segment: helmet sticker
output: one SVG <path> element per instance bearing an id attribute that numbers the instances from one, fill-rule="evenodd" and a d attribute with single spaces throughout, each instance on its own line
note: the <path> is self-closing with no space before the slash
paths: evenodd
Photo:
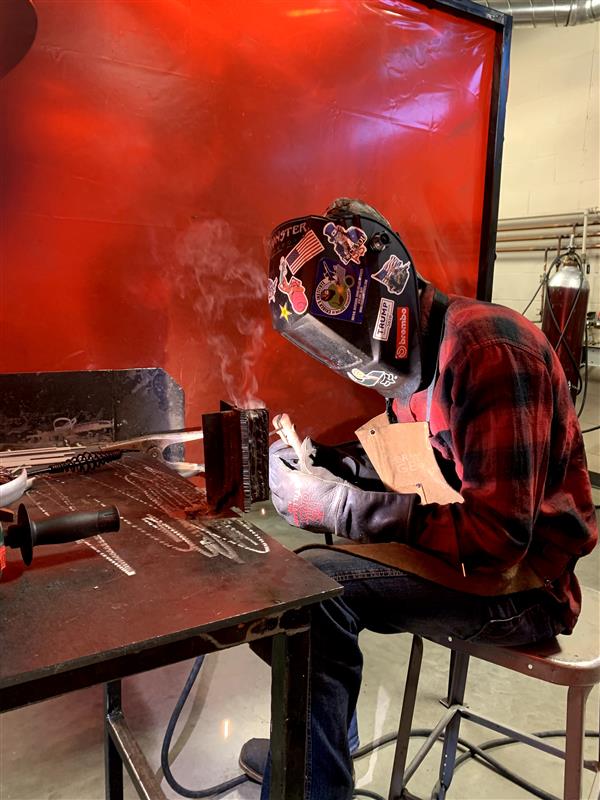
<path id="1" fill-rule="evenodd" d="M 268 303 L 275 303 L 276 291 L 278 282 L 278 278 L 267 278 L 267 287 Z"/>
<path id="2" fill-rule="evenodd" d="M 329 222 L 324 227 L 323 232 L 327 237 L 328 241 L 332 244 L 337 255 L 343 264 L 347 265 L 351 261 L 359 265 L 361 257 L 365 255 L 367 236 L 365 232 L 360 228 L 353 226 L 346 229 L 344 227 L 333 222 Z"/>
<path id="3" fill-rule="evenodd" d="M 373 387 L 379 384 L 385 387 L 392 385 L 397 381 L 397 377 L 392 374 L 392 373 L 381 370 L 372 370 L 366 373 L 358 368 L 355 368 L 347 372 L 347 376 L 355 382 L 367 387 Z"/>
<path id="4" fill-rule="evenodd" d="M 286 273 L 286 268 L 284 265 L 284 259 L 282 259 L 280 265 L 279 286 L 279 290 L 289 298 L 293 311 L 297 314 L 303 314 L 308 308 L 308 302 L 304 285 L 299 278 L 293 276 L 288 280 Z"/>
<path id="5" fill-rule="evenodd" d="M 410 271 L 410 261 L 404 262 L 395 255 L 393 253 L 388 260 L 383 265 L 380 270 L 372 275 L 373 279 L 383 284 L 391 294 L 400 295 L 404 290 L 408 282 Z"/>
<path id="6" fill-rule="evenodd" d="M 311 312 L 319 316 L 334 317 L 359 324 L 363 321 L 365 300 L 368 283 L 368 274 L 364 268 L 351 266 L 346 267 L 331 259 L 323 258 L 319 264 L 316 276 L 316 284 L 311 304 Z"/>
<path id="7" fill-rule="evenodd" d="M 397 359 L 404 359 L 408 357 L 409 349 L 409 307 L 397 307 L 396 349 L 396 353 L 395 354 Z"/>
<path id="8" fill-rule="evenodd" d="M 381 298 L 377 317 L 373 334 L 373 339 L 381 341 L 388 341 L 394 317 L 394 301 L 385 298 Z"/>
<path id="9" fill-rule="evenodd" d="M 300 233 L 306 232 L 306 220 L 297 224 L 289 225 L 283 228 L 279 228 L 271 237 L 269 241 L 269 249 L 271 252 L 279 245 L 283 244 L 289 237 L 298 235 Z"/>
<path id="10" fill-rule="evenodd" d="M 286 301 L 282 307 L 281 303 L 279 306 L 280 310 L 280 318 L 284 319 L 288 323 L 291 312 L 288 306 Z"/>
<path id="11" fill-rule="evenodd" d="M 289 269 L 294 276 L 306 262 L 325 249 L 313 230 L 309 230 L 297 243 L 287 256 L 283 257 L 280 262 L 280 272 L 282 265 Z"/>

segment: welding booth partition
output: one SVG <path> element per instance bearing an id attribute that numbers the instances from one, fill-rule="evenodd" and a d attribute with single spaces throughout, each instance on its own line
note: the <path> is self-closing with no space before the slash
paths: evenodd
<path id="1" fill-rule="evenodd" d="M 337 441 L 382 408 L 380 396 L 335 375 L 271 331 L 267 304 L 265 243 L 272 228 L 287 218 L 321 213 L 334 196 L 359 196 L 380 209 L 400 233 L 418 270 L 445 290 L 490 299 L 511 27 L 503 14 L 469 3 L 403 0 L 185 0 L 85 0 L 36 0 L 37 29 L 30 50 L 0 81 L 2 174 L 0 312 L 0 372 L 163 367 L 184 388 L 189 426 L 221 399 L 289 411 L 301 432 Z M 25 25 L 15 11 L 28 0 L 3 0 L 5 25 Z M 9 37 L 27 39 L 22 30 L 12 30 Z"/>

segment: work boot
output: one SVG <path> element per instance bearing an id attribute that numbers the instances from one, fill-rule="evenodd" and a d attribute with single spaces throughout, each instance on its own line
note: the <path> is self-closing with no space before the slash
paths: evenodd
<path id="1" fill-rule="evenodd" d="M 242 747 L 239 758 L 239 765 L 244 773 L 253 781 L 262 784 L 267 763 L 270 741 L 266 738 L 252 738 L 245 743 Z"/>
<path id="2" fill-rule="evenodd" d="M 252 738 L 245 743 L 242 747 L 239 758 L 239 765 L 242 770 L 248 777 L 252 781 L 262 784 L 264 775 L 266 768 L 270 744 L 269 739 L 263 738 Z M 355 741 L 351 743 L 350 750 L 352 755 L 359 747 L 358 736 Z M 354 764 L 353 766 L 353 775 L 354 773 Z"/>

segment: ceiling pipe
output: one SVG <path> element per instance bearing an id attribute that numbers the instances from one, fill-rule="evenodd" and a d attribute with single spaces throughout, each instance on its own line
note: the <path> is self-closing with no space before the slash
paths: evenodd
<path id="1" fill-rule="evenodd" d="M 534 27 L 552 25 L 556 27 L 563 27 L 600 21 L 600 0 L 566 0 L 562 2 L 555 0 L 474 0 L 480 4 L 511 15 L 515 26 Z"/>
<path id="2" fill-rule="evenodd" d="M 498 230 L 511 230 L 560 228 L 567 227 L 571 228 L 575 225 L 579 226 L 584 224 L 585 211 L 571 213 L 552 215 L 530 216 L 521 217 L 503 218 L 498 220 Z M 595 225 L 600 223 L 600 210 L 596 208 L 587 209 L 588 225 Z"/>

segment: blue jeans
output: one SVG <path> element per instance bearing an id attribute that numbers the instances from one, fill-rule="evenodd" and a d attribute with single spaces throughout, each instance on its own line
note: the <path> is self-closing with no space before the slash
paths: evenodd
<path id="1" fill-rule="evenodd" d="M 409 573 L 346 553 L 324 548 L 303 551 L 301 556 L 345 587 L 343 594 L 320 604 L 313 611 L 311 634 L 311 660 L 307 739 L 306 786 L 305 800 L 350 800 L 353 790 L 353 777 L 349 741 L 349 726 L 354 717 L 361 681 L 363 659 L 358 640 L 359 634 L 364 629 L 381 633 L 411 632 L 434 638 L 451 635 L 461 639 L 506 645 L 518 645 L 550 638 L 561 631 L 561 626 L 554 618 L 548 595 L 541 589 L 495 597 L 483 597 L 461 593 L 438 585 Z M 269 800 L 270 758 L 261 791 L 261 800 Z"/>

